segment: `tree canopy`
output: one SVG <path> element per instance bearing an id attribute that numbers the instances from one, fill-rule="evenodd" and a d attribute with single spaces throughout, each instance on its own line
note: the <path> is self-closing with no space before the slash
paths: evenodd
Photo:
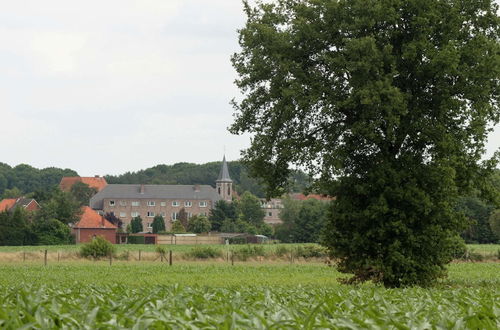
<path id="1" fill-rule="evenodd" d="M 433 0 L 280 0 L 270 3 L 258 2 L 253 7 L 245 1 L 246 25 L 239 31 L 241 51 L 231 58 L 239 77 L 236 84 L 243 93 L 242 100 L 234 101 L 235 120 L 230 129 L 234 134 L 249 133 L 253 136 L 251 145 L 242 156 L 252 174 L 259 176 L 268 184 L 267 196 L 281 195 L 289 184 L 289 176 L 294 167 L 304 168 L 314 180 L 316 186 L 336 199 L 332 204 L 324 243 L 338 260 L 340 271 L 354 274 L 353 281 L 374 280 L 392 286 L 431 283 L 445 272 L 445 264 L 451 260 L 451 245 L 457 235 L 465 229 L 465 218 L 454 207 L 460 194 L 477 185 L 484 189 L 485 179 L 497 163 L 496 159 L 481 162 L 487 136 L 499 119 L 499 32 L 497 6 L 493 1 Z"/>

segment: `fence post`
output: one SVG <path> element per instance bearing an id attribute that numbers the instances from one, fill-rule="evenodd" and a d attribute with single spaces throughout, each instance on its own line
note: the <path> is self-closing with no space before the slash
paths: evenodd
<path id="1" fill-rule="evenodd" d="M 163 261 L 163 253 L 160 253 L 160 259 L 162 263 Z"/>
<path id="2" fill-rule="evenodd" d="M 111 267 L 112 263 L 112 254 L 110 251 L 109 256 L 109 264 Z"/>
<path id="3" fill-rule="evenodd" d="M 27 252 L 23 251 L 23 262 L 25 262 L 26 258 L 26 253 Z"/>
<path id="4" fill-rule="evenodd" d="M 231 256 L 231 265 L 234 266 L 234 254 L 232 251 Z"/>
<path id="5" fill-rule="evenodd" d="M 139 250 L 139 261 L 141 261 L 141 250 Z"/>
<path id="6" fill-rule="evenodd" d="M 47 266 L 47 248 L 44 252 L 44 265 Z"/>
<path id="7" fill-rule="evenodd" d="M 172 250 L 169 250 L 169 265 L 172 266 L 172 261 L 173 263 L 172 256 Z"/>
<path id="8" fill-rule="evenodd" d="M 60 253 L 58 250 L 57 259 L 58 263 L 60 260 Z"/>

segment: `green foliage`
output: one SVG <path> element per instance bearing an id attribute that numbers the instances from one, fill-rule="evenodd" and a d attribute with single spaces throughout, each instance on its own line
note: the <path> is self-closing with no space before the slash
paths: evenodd
<path id="1" fill-rule="evenodd" d="M 276 229 L 276 237 L 283 242 L 318 242 L 326 224 L 328 211 L 328 202 L 320 201 L 313 199 L 309 199 L 305 201 L 298 201 L 287 198 L 283 200 L 283 208 L 280 213 L 280 217 L 283 221 L 283 224 L 278 225 Z"/>
<path id="2" fill-rule="evenodd" d="M 459 211 L 462 211 L 468 220 L 468 227 L 462 236 L 467 243 L 487 243 L 496 242 L 495 237 L 490 228 L 488 220 L 493 208 L 492 206 L 487 204 L 476 196 L 467 196 L 459 199 L 457 207 Z"/>
<path id="3" fill-rule="evenodd" d="M 500 209 L 496 209 L 498 210 L 493 211 L 490 216 L 489 219 L 489 223 L 491 230 L 496 237 L 497 240 L 500 241 Z"/>
<path id="4" fill-rule="evenodd" d="M 167 251 L 166 247 L 159 245 L 157 245 L 155 249 L 155 252 L 159 254 L 161 256 L 165 257 L 167 253 Z"/>
<path id="5" fill-rule="evenodd" d="M 164 218 L 160 215 L 156 215 L 154 218 L 152 225 L 152 232 L 155 234 L 166 230 Z"/>
<path id="6" fill-rule="evenodd" d="M 75 199 L 71 193 L 64 192 L 57 188 L 51 191 L 50 199 L 45 202 L 41 203 L 41 210 L 37 212 L 36 219 L 35 221 L 43 220 L 56 219 L 66 224 L 69 224 L 78 222 L 81 212 L 80 204 Z"/>
<path id="7" fill-rule="evenodd" d="M 29 192 L 42 191 L 48 191 L 53 187 L 59 184 L 63 176 L 75 176 L 79 175 L 75 171 L 68 169 L 51 168 L 37 169 L 28 165 L 22 164 L 12 167 L 4 163 L 0 163 L 0 195 L 3 195 L 3 198 L 7 198 L 4 194 L 8 189 L 7 196 L 11 196 L 13 191 L 17 192 L 14 197 L 18 197 Z"/>
<path id="8" fill-rule="evenodd" d="M 34 221 L 32 225 L 32 231 L 35 237 L 36 245 L 61 245 L 73 243 L 73 239 L 70 229 L 68 225 L 56 219 L 48 219 L 42 218 Z"/>
<path id="9" fill-rule="evenodd" d="M 173 221 L 172 224 L 171 232 L 174 233 L 186 233 L 186 230 L 180 221 Z"/>
<path id="10" fill-rule="evenodd" d="M 264 247 L 260 245 L 244 245 L 233 250 L 233 252 L 236 258 L 241 261 L 245 261 L 250 258 L 262 256 L 266 256 L 266 251 Z"/>
<path id="11" fill-rule="evenodd" d="M 195 215 L 189 219 L 188 231 L 194 233 L 204 233 L 209 232 L 211 228 L 211 224 L 207 217 L 200 215 Z"/>
<path id="12" fill-rule="evenodd" d="M 12 212 L 4 211 L 0 213 L 0 245 L 11 245 L 15 246 L 20 245 L 27 245 L 33 243 L 32 235 L 30 229 L 28 225 L 28 217 L 26 212 L 22 208 L 18 207 Z"/>
<path id="13" fill-rule="evenodd" d="M 245 96 L 235 103 L 235 121 L 230 129 L 235 134 L 249 133 L 253 137 L 251 147 L 244 152 L 243 160 L 252 174 L 264 179 L 269 197 L 281 195 L 290 185 L 291 166 L 306 168 L 316 188 L 336 198 L 330 210 L 324 241 L 342 272 L 354 274 L 353 281 L 374 280 L 390 287 L 431 284 L 445 274 L 445 266 L 452 258 L 452 239 L 465 229 L 465 218 L 454 207 L 460 194 L 470 191 L 473 184 L 483 189 L 497 159 L 481 163 L 488 130 L 500 120 L 499 99 L 500 50 L 497 5 L 491 0 L 471 2 L 430 0 L 388 1 L 332 1 L 328 0 L 306 1 L 283 0 L 271 4 L 259 2 L 253 7 L 246 2 L 247 25 L 239 31 L 241 51 L 233 56 L 233 64 L 240 77 L 236 83 Z"/>
<path id="14" fill-rule="evenodd" d="M 219 258 L 223 257 L 223 251 L 219 248 L 212 247 L 208 246 L 197 246 L 189 251 L 187 254 L 189 257 L 198 259 Z"/>
<path id="15" fill-rule="evenodd" d="M 17 198 L 22 196 L 22 192 L 16 187 L 11 188 L 13 189 L 5 189 L 2 196 L 2 199 L 13 198 Z"/>
<path id="16" fill-rule="evenodd" d="M 84 257 L 93 257 L 95 258 L 108 256 L 112 255 L 117 251 L 113 244 L 108 241 L 101 236 L 97 236 L 89 242 L 82 245 L 80 249 L 80 255 Z"/>
<path id="17" fill-rule="evenodd" d="M 71 188 L 70 192 L 78 203 L 82 206 L 84 205 L 88 206 L 91 198 L 93 196 L 97 193 L 97 189 L 86 184 L 82 182 L 76 182 Z"/>
<path id="18" fill-rule="evenodd" d="M 188 214 L 185 209 L 184 207 L 180 209 L 177 220 L 179 222 L 182 224 L 183 228 L 187 228 L 188 226 Z"/>
<path id="19" fill-rule="evenodd" d="M 263 222 L 265 214 L 264 210 L 262 209 L 260 200 L 256 196 L 251 193 L 247 191 L 241 195 L 241 197 L 237 205 L 237 210 L 242 220 L 254 226 L 260 226 Z"/>
<path id="20" fill-rule="evenodd" d="M 236 221 L 237 215 L 236 204 L 222 200 L 218 200 L 215 204 L 214 208 L 210 210 L 209 220 L 210 220 L 212 228 L 211 229 L 215 231 L 225 231 L 221 229 L 221 228 L 225 220 L 232 222 Z"/>
<path id="21" fill-rule="evenodd" d="M 133 218 L 130 223 L 130 233 L 138 233 L 143 231 L 143 229 L 142 218 L 139 216 Z"/>

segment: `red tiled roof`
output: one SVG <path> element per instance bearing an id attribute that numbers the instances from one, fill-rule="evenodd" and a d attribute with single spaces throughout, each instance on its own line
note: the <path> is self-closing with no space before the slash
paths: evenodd
<path id="1" fill-rule="evenodd" d="M 74 228 L 103 228 L 116 229 L 117 227 L 89 207 L 85 205 L 82 209 L 82 214 L 79 221 L 74 225 Z"/>
<path id="2" fill-rule="evenodd" d="M 0 212 L 11 209 L 15 204 L 17 200 L 17 198 L 13 198 L 15 199 L 5 199 L 1 201 L 0 202 Z"/>
<path id="3" fill-rule="evenodd" d="M 59 185 L 61 190 L 65 191 L 69 191 L 74 184 L 78 182 L 81 182 L 87 184 L 87 185 L 92 188 L 96 188 L 98 192 L 99 191 L 103 189 L 107 184 L 107 183 L 104 177 L 63 177 Z"/>
<path id="4" fill-rule="evenodd" d="M 331 197 L 326 195 L 314 194 L 305 195 L 300 193 L 294 193 L 293 195 L 292 193 L 292 198 L 296 200 L 302 200 L 302 201 L 310 199 L 314 199 L 324 201 L 329 201 L 335 199 Z"/>

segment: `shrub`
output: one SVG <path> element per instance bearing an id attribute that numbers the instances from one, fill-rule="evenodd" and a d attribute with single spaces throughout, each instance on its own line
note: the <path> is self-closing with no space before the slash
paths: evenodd
<path id="1" fill-rule="evenodd" d="M 308 245 L 306 246 L 297 246 L 297 248 L 295 252 L 295 256 L 305 258 L 323 258 L 327 256 L 327 251 L 325 247 L 313 245 Z"/>
<path id="2" fill-rule="evenodd" d="M 234 250 L 234 254 L 239 260 L 244 261 L 251 257 L 264 256 L 266 255 L 264 247 L 260 245 L 247 245 Z"/>
<path id="3" fill-rule="evenodd" d="M 281 245 L 279 247 L 278 245 L 275 251 L 276 256 L 281 257 L 286 255 L 290 255 L 291 252 L 291 248 Z"/>
<path id="4" fill-rule="evenodd" d="M 115 246 L 111 243 L 100 236 L 97 236 L 90 242 L 83 244 L 80 250 L 80 255 L 84 257 L 102 257 L 112 255 L 116 250 Z"/>
<path id="5" fill-rule="evenodd" d="M 191 250 L 187 253 L 188 256 L 192 258 L 204 259 L 213 258 L 219 258 L 223 256 L 223 251 L 217 248 L 206 246 L 208 247 L 203 247 L 199 246 L 201 247 L 196 247 Z"/>

